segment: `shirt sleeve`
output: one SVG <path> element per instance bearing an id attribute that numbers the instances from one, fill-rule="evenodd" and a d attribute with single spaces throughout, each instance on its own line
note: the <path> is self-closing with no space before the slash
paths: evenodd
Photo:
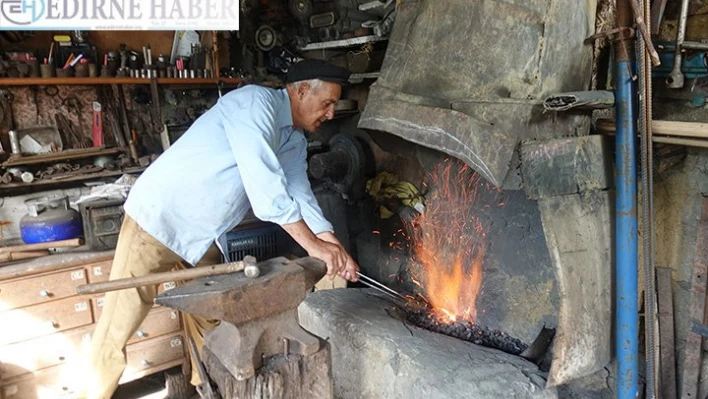
<path id="1" fill-rule="evenodd" d="M 299 205 L 303 218 L 308 226 L 314 234 L 318 234 L 329 231 L 334 232 L 332 224 L 325 218 L 312 190 L 307 174 L 307 143 L 305 138 L 298 132 L 293 132 L 287 144 L 287 150 L 282 153 L 281 158 L 281 163 L 283 166 L 287 182 L 287 190 Z"/>
<path id="2" fill-rule="evenodd" d="M 246 105 L 237 103 L 225 95 L 219 105 L 219 114 L 230 146 L 234 154 L 241 178 L 255 216 L 262 220 L 282 225 L 296 222 L 302 219 L 298 203 L 292 198 L 287 189 L 285 175 L 274 150 L 279 146 L 279 134 L 275 120 L 276 113 L 272 102 L 265 96 L 255 94 L 252 99 L 252 103 Z"/>

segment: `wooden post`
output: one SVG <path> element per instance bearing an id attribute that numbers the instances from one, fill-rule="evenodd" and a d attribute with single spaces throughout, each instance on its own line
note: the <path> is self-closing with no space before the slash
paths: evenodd
<path id="1" fill-rule="evenodd" d="M 217 387 L 223 399 L 330 399 L 334 399 L 331 366 L 331 350 L 328 342 L 321 340 L 321 349 L 312 355 L 304 357 L 296 354 L 274 356 L 264 360 L 263 366 L 257 370 L 255 376 L 243 381 L 237 381 L 210 351 L 206 346 L 201 350 L 207 372 Z"/>

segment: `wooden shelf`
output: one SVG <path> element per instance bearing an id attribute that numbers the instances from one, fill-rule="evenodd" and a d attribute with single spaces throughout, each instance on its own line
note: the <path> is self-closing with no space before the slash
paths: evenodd
<path id="1" fill-rule="evenodd" d="M 63 78 L 53 77 L 55 78 L 0 78 L 0 86 L 16 86 L 39 85 L 103 85 L 126 84 L 150 84 L 151 79 L 143 78 L 117 77 L 93 77 L 79 78 L 75 77 Z M 216 84 L 220 82 L 233 85 L 241 83 L 243 79 L 235 78 L 157 78 L 157 83 L 163 85 L 173 85 Z"/>
<path id="2" fill-rule="evenodd" d="M 19 182 L 6 184 L 0 184 L 0 192 L 6 189 L 45 187 L 70 182 L 79 182 L 103 178 L 119 176 L 128 173 L 139 173 L 144 171 L 147 167 L 135 167 L 131 168 L 126 168 L 122 170 L 106 171 L 86 174 L 55 180 L 48 179 L 36 180 L 30 183 L 23 183 Z"/>
<path id="3" fill-rule="evenodd" d="M 116 154 L 126 150 L 119 148 L 88 148 L 86 149 L 76 149 L 66 150 L 59 152 L 10 158 L 1 165 L 5 168 L 24 165 L 34 165 L 46 163 L 59 162 L 68 160 Z"/>

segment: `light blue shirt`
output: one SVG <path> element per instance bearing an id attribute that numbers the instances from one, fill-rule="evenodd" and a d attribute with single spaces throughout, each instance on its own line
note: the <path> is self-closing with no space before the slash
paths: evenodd
<path id="1" fill-rule="evenodd" d="M 286 91 L 250 85 L 227 93 L 210 109 L 194 122 L 192 126 L 140 176 L 132 189 L 124 206 L 125 210 L 144 230 L 191 264 L 196 264 L 218 237 L 235 227 L 244 218 L 250 207 L 258 219 L 282 225 L 304 220 L 315 234 L 333 230 L 332 226 L 324 217 L 312 191 L 307 175 L 307 141 L 301 130 L 293 128 L 289 97 Z"/>

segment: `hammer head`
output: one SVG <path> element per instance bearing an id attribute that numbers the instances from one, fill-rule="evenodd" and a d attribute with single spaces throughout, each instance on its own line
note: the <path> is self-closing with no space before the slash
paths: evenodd
<path id="1" fill-rule="evenodd" d="M 198 279 L 158 295 L 154 301 L 158 304 L 212 319 L 222 320 L 237 326 L 247 322 L 276 315 L 290 309 L 295 309 L 304 299 L 306 295 L 326 273 L 326 265 L 321 260 L 308 257 L 291 261 L 282 257 L 278 257 L 259 263 L 260 276 L 253 278 L 246 277 L 244 273 L 234 273 Z"/>

